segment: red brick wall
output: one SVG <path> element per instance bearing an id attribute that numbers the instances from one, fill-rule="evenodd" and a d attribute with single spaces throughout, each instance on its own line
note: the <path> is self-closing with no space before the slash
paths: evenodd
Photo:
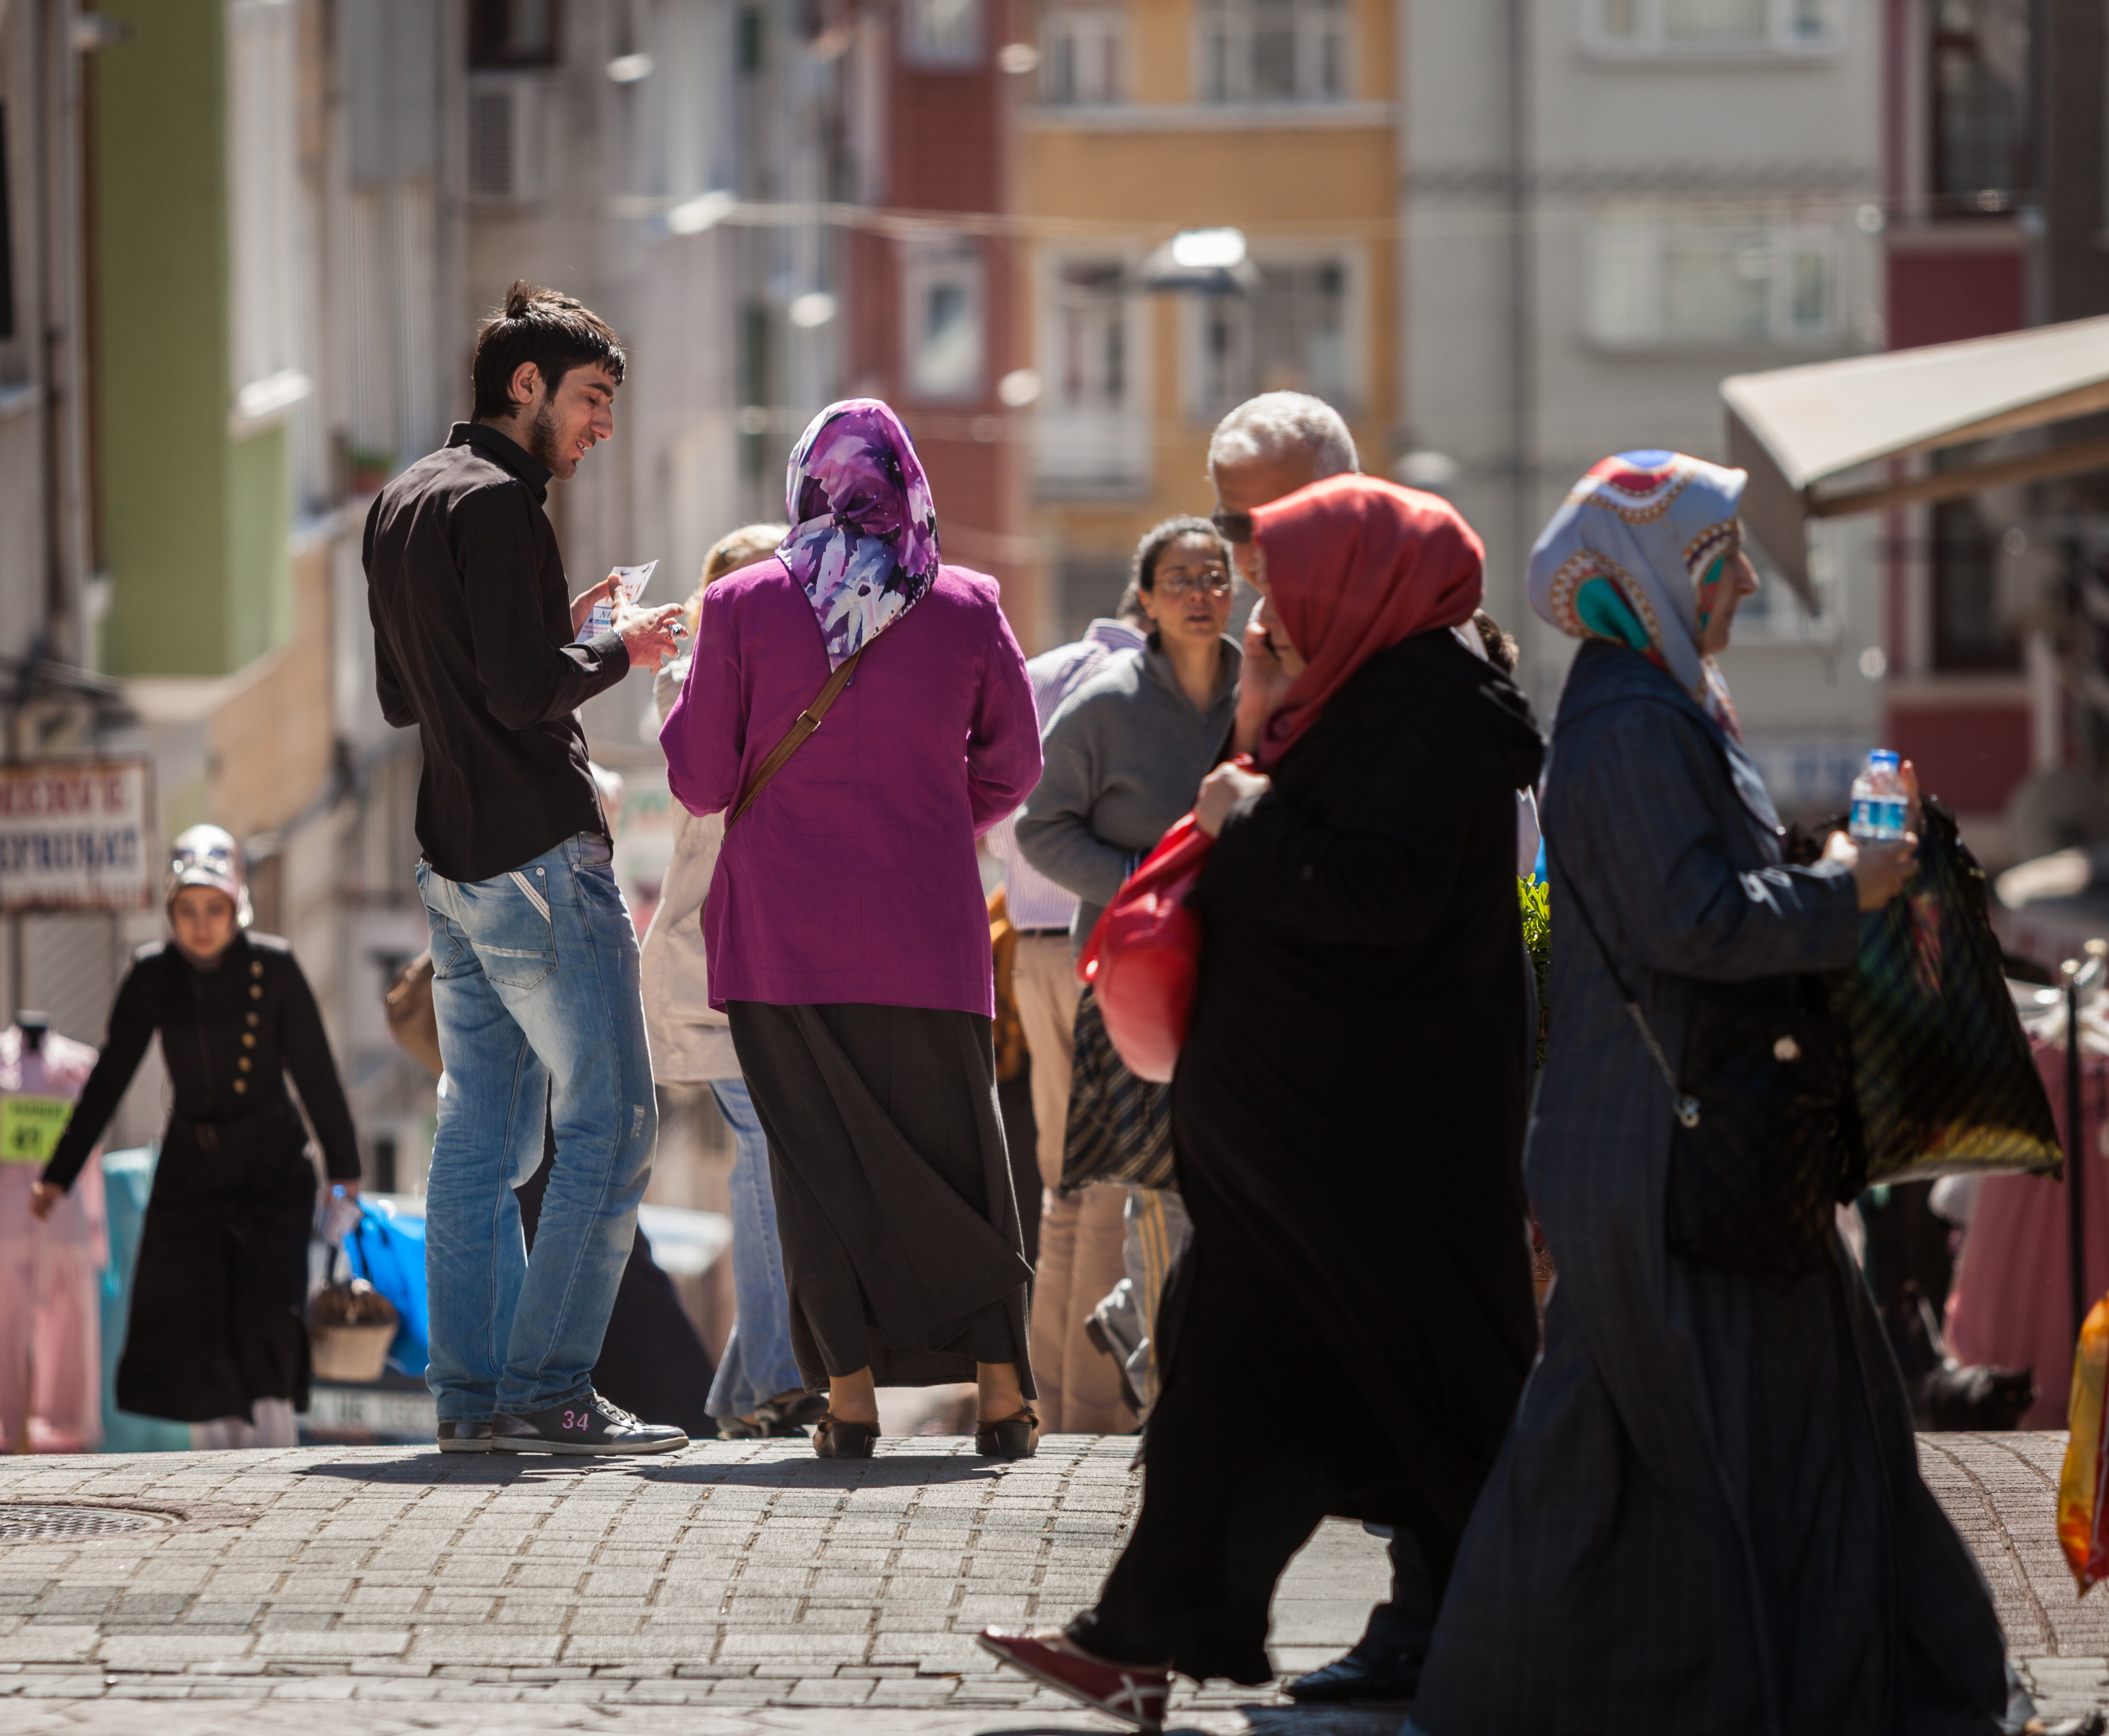
<path id="1" fill-rule="evenodd" d="M 1887 279 L 1889 346 L 1894 350 L 2016 331 L 2025 324 L 2025 258 L 2018 250 L 1973 250 L 1949 251 L 1895 250 L 1889 257 Z"/>
<path id="2" fill-rule="evenodd" d="M 2031 754 L 2031 729 L 2030 711 L 2023 706 L 1934 706 L 1891 707 L 1887 744 L 1915 763 L 1922 787 L 1961 812 L 1980 814 L 2003 812 L 2016 786 L 2030 773 Z"/>
<path id="3" fill-rule="evenodd" d="M 946 560 L 993 575 L 1004 586 L 1007 612 L 1031 652 L 1036 566 L 1025 557 L 1024 418 L 1003 410 L 996 388 L 1005 372 L 1027 364 L 1025 335 L 1018 327 L 1022 244 L 1004 235 L 982 237 L 986 349 L 981 390 L 973 398 L 921 402 L 909 395 L 904 378 L 899 243 L 888 237 L 863 232 L 853 241 L 852 381 L 892 402 L 910 428 L 931 482 Z M 896 211 L 1001 214 L 1011 209 L 1011 113 L 1021 81 L 998 70 L 996 51 L 1020 33 L 1004 0 L 989 0 L 985 8 L 986 51 L 978 65 L 957 70 L 910 65 L 895 47 L 890 50 L 883 203 Z"/>

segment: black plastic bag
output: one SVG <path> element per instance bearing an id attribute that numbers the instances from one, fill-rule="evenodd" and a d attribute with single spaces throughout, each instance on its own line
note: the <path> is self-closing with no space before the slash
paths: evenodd
<path id="1" fill-rule="evenodd" d="M 1964 1174 L 2016 1172 L 2056 1175 L 2062 1171 L 2062 1151 L 2052 1109 L 2005 981 L 2000 946 L 1988 922 L 1986 877 L 1961 840 L 1953 814 L 1935 799 L 1924 801 L 1917 873 L 1880 915 L 1863 918 L 1857 966 L 1837 981 L 1832 1004 L 1851 1034 L 1855 1080 L 1869 1185 Z"/>

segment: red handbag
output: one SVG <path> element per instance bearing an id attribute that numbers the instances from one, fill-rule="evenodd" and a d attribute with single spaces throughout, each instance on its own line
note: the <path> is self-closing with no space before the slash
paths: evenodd
<path id="1" fill-rule="evenodd" d="M 1128 1071 L 1145 1082 L 1168 1083 L 1191 1025 L 1202 934 L 1199 918 L 1185 901 L 1198 883 L 1213 840 L 1199 830 L 1191 813 L 1176 823 L 1115 895 L 1095 926 L 1076 967 L 1078 980 L 1092 989 L 1109 1037 Z"/>

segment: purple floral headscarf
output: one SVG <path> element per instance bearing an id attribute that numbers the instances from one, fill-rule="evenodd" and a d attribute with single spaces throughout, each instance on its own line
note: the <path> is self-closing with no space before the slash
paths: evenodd
<path id="1" fill-rule="evenodd" d="M 808 597 L 820 627 L 831 670 L 868 644 L 925 595 L 937 576 L 941 554 L 929 485 L 906 430 L 890 407 L 876 399 L 852 399 L 832 404 L 815 417 L 792 453 L 786 477 L 790 529 L 777 553 Z"/>

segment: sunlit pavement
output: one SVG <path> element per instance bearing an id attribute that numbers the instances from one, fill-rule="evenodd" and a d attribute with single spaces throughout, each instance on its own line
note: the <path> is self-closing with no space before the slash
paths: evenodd
<path id="1" fill-rule="evenodd" d="M 1 1527 L 29 1518 L 12 1504 L 47 1504 L 71 1534 L 0 1542 L 0 1729 L 16 1733 L 288 1731 L 312 1714 L 335 1734 L 582 1729 L 708 1736 L 842 1731 L 868 1736 L 923 1731 L 1012 1735 L 1116 1728 L 997 1668 L 972 1644 L 981 1625 L 1064 1619 L 1091 1598 L 1131 1522 L 1140 1489 L 1130 1440 L 1051 1437 L 1035 1460 L 997 1467 L 952 1437 L 886 1441 L 869 1463 L 823 1463 L 802 1442 L 711 1443 L 657 1460 L 451 1457 L 391 1448 L 0 1460 Z M 2055 1545 L 2052 1505 L 2062 1436 L 1924 1438 L 1927 1476 L 1985 1564 L 2017 1658 L 2049 1711 L 2076 1710 L 2109 1693 L 2109 1603 L 2078 1603 Z M 1335 1521 L 1298 1558 L 1275 1603 L 1275 1659 L 1285 1673 L 1313 1666 L 1351 1645 L 1386 1580 L 1381 1544 Z M 1391 1736 L 1398 1712 L 1302 1713 L 1271 1692 L 1219 1688 L 1176 1698 L 1171 1727 L 1216 1735 Z"/>

